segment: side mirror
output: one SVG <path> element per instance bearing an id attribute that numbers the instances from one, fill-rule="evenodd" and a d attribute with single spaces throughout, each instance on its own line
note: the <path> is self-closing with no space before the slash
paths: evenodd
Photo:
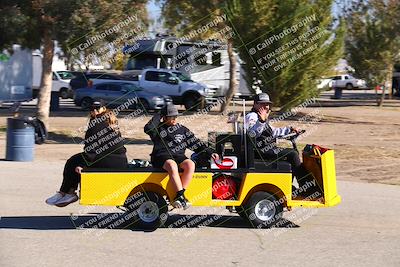
<path id="1" fill-rule="evenodd" d="M 178 84 L 179 82 L 179 80 L 175 77 L 169 77 L 166 82 L 166 83 L 173 84 Z"/>

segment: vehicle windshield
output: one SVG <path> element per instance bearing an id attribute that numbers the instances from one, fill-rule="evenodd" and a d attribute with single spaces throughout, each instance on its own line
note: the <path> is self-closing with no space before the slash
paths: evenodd
<path id="1" fill-rule="evenodd" d="M 71 72 L 67 71 L 57 71 L 57 73 L 60 77 L 60 78 L 64 80 L 71 79 L 75 78 L 77 76 L 75 75 Z"/>
<path id="2" fill-rule="evenodd" d="M 193 80 L 192 80 L 187 76 L 180 72 L 174 72 L 172 73 L 182 81 L 193 82 Z"/>
<path id="3" fill-rule="evenodd" d="M 124 89 L 128 91 L 139 91 L 143 90 L 139 87 L 138 87 L 133 84 L 122 84 L 121 87 L 122 85 L 122 89 Z"/>

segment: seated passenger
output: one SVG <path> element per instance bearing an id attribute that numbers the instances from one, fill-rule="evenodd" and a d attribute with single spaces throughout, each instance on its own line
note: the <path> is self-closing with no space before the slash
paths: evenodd
<path id="1" fill-rule="evenodd" d="M 81 172 L 84 167 L 101 168 L 127 168 L 126 148 L 124 146 L 124 142 L 119 130 L 117 119 L 113 111 L 109 110 L 100 102 L 94 102 L 91 108 L 90 114 L 90 118 L 85 135 L 84 146 L 84 152 L 76 154 L 67 160 L 64 168 L 62 185 L 59 191 L 53 196 L 46 200 L 46 204 L 62 207 L 66 206 L 78 200 L 76 191 L 80 182 L 80 176 Z"/>
<path id="2" fill-rule="evenodd" d="M 306 181 L 312 178 L 302 165 L 300 159 L 298 152 L 294 149 L 290 148 L 281 148 L 277 147 L 276 142 L 277 138 L 293 132 L 298 132 L 301 130 L 291 127 L 286 127 L 276 128 L 270 125 L 268 119 L 271 111 L 270 106 L 271 102 L 268 94 L 264 93 L 261 93 L 255 96 L 254 104 L 252 110 L 245 117 L 245 127 L 249 136 L 255 138 L 255 146 L 257 150 L 255 153 L 259 153 L 263 159 L 276 160 L 284 160 L 290 163 L 295 177 L 300 187 L 307 182 Z"/>
<path id="3" fill-rule="evenodd" d="M 219 155 L 215 153 L 196 137 L 189 129 L 182 125 L 177 123 L 178 112 L 176 108 L 173 104 L 169 104 L 159 113 L 155 114 L 149 122 L 145 125 L 144 130 L 151 138 L 154 145 L 151 155 L 151 161 L 153 166 L 157 168 L 162 168 L 167 171 L 177 193 L 171 205 L 176 208 L 182 208 L 187 209 L 190 205 L 184 194 L 185 190 L 188 186 L 192 178 L 195 168 L 195 163 L 190 159 L 185 156 L 186 147 L 198 153 L 204 151 L 215 160 L 219 159 Z M 180 177 L 178 167 L 184 171 Z"/>

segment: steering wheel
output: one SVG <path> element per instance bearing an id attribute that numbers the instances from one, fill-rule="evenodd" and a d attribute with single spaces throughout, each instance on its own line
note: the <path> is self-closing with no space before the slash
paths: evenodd
<path id="1" fill-rule="evenodd" d="M 306 131 L 307 130 L 302 130 L 298 132 L 293 132 L 283 136 L 279 137 L 280 139 L 293 140 L 300 136 L 300 135 L 305 133 Z"/>
<path id="2" fill-rule="evenodd" d="M 293 149 L 294 149 L 298 152 L 299 152 L 297 147 L 296 140 L 300 135 L 305 133 L 306 131 L 304 130 L 302 130 L 298 132 L 293 132 L 283 136 L 279 137 L 281 139 L 285 139 L 291 141 L 292 145 L 293 145 Z"/>

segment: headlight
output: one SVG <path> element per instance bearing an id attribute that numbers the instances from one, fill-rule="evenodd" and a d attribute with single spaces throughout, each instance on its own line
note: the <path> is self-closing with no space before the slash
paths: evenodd
<path id="1" fill-rule="evenodd" d="M 200 87 L 199 86 L 198 91 L 201 95 L 206 95 L 207 93 L 206 88 L 204 87 Z"/>

